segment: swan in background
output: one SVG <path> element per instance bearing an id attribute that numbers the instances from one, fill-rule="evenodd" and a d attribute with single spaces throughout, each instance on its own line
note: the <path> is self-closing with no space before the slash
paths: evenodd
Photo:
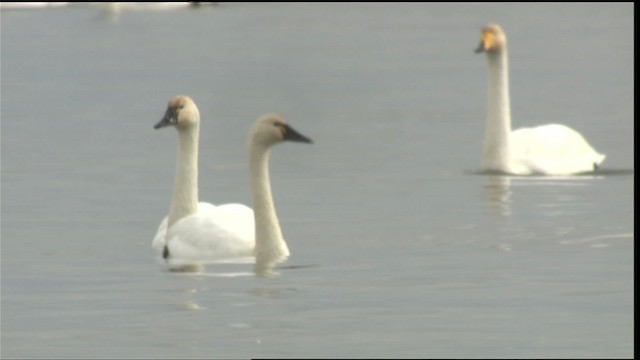
<path id="1" fill-rule="evenodd" d="M 194 9 L 206 4 L 213 5 L 218 5 L 218 2 L 204 2 L 192 1 L 190 2 L 111 2 L 97 3 L 104 8 L 103 9 L 106 15 L 110 17 L 118 15 L 124 10 L 143 11 L 159 11 L 180 9 L 189 7 Z"/>
<path id="2" fill-rule="evenodd" d="M 169 101 L 164 117 L 153 127 L 157 129 L 170 126 L 175 127 L 178 133 L 178 150 L 175 180 L 169 214 L 162 220 L 152 243 L 152 247 L 160 252 L 174 270 L 196 271 L 202 268 L 201 262 L 236 257 L 252 256 L 254 248 L 254 224 L 253 211 L 247 206 L 240 204 L 228 204 L 217 206 L 204 202 L 198 202 L 198 146 L 200 117 L 198 108 L 192 99 L 186 96 L 176 96 Z"/>
<path id="3" fill-rule="evenodd" d="M 492 24 L 482 27 L 480 46 L 475 51 L 486 53 L 488 68 L 488 111 L 485 128 L 482 163 L 482 170 L 503 172 L 518 175 L 540 174 L 549 175 L 564 175 L 595 171 L 604 160 L 605 156 L 596 152 L 588 143 L 580 133 L 562 124 L 551 124 L 530 128 L 522 128 L 512 132 L 510 106 L 507 47 L 505 34 L 499 25 Z"/>
<path id="4" fill-rule="evenodd" d="M 65 6 L 70 4 L 70 2 L 26 2 L 22 1 L 20 2 L 0 2 L 0 9 L 6 10 L 11 9 L 30 9 L 49 8 Z"/>
<path id="5" fill-rule="evenodd" d="M 289 250 L 283 237 L 275 209 L 271 189 L 268 167 L 270 150 L 272 146 L 285 141 L 290 141 L 306 143 L 312 143 L 312 140 L 294 130 L 286 121 L 276 114 L 268 114 L 259 118 L 251 128 L 249 138 L 249 165 L 251 181 L 252 199 L 255 218 L 255 253 L 256 259 L 254 271 L 257 275 L 269 275 L 274 265 L 285 260 L 289 255 Z"/>

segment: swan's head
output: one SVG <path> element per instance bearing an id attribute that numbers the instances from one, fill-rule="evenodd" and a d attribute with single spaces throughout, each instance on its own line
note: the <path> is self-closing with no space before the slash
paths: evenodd
<path id="1" fill-rule="evenodd" d="M 506 36 L 504 32 L 500 26 L 496 24 L 490 24 L 483 27 L 481 33 L 481 40 L 479 45 L 475 52 L 478 53 L 484 52 L 489 53 L 498 53 L 502 51 L 506 46 Z"/>
<path id="2" fill-rule="evenodd" d="M 280 116 L 273 114 L 268 114 L 261 117 L 256 121 L 251 129 L 250 136 L 250 143 L 267 147 L 286 141 L 290 141 L 308 143 L 312 143 L 311 139 L 301 134 L 294 129 Z"/>
<path id="3" fill-rule="evenodd" d="M 199 123 L 199 111 L 195 103 L 189 96 L 180 95 L 172 98 L 168 103 L 164 117 L 153 127 L 157 129 L 169 126 L 174 126 L 179 130 L 189 128 Z"/>

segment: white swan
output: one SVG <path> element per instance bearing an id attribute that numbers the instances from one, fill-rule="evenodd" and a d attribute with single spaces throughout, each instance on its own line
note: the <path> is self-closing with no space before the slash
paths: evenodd
<path id="1" fill-rule="evenodd" d="M 55 7 L 65 6 L 71 4 L 70 2 L 0 2 L 0 9 L 6 10 L 13 9 L 31 9 Z"/>
<path id="2" fill-rule="evenodd" d="M 530 128 L 522 128 L 512 132 L 511 127 L 507 47 L 505 34 L 499 25 L 489 24 L 482 28 L 480 46 L 476 49 L 476 53 L 485 52 L 488 65 L 488 111 L 485 128 L 482 163 L 482 170 L 496 171 L 519 175 L 539 174 L 552 175 L 564 175 L 595 171 L 604 160 L 605 156 L 596 152 L 588 143 L 580 133 L 562 124 L 551 124 Z"/>
<path id="3" fill-rule="evenodd" d="M 312 140 L 299 133 L 289 126 L 286 121 L 276 114 L 267 114 L 258 119 L 250 130 L 249 143 L 249 160 L 253 206 L 255 215 L 255 253 L 256 259 L 254 271 L 259 275 L 268 275 L 275 264 L 285 260 L 290 254 L 286 243 L 283 238 L 273 201 L 269 176 L 268 165 L 270 150 L 272 146 L 287 140 L 312 144 Z"/>
<path id="4" fill-rule="evenodd" d="M 252 256 L 254 248 L 254 224 L 253 211 L 247 206 L 240 204 L 228 204 L 217 206 L 204 202 L 198 203 L 198 147 L 200 115 L 197 107 L 192 99 L 186 96 L 176 96 L 170 100 L 164 117 L 155 125 L 155 129 L 171 126 L 176 127 L 178 134 L 178 151 L 175 181 L 169 214 L 162 220 L 152 243 L 152 247 L 160 252 L 173 268 L 194 271 L 201 267 L 200 262 L 235 257 Z"/>

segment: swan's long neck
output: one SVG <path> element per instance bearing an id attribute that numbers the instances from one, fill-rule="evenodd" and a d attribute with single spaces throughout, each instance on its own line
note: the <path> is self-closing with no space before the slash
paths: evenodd
<path id="1" fill-rule="evenodd" d="M 488 170 L 496 170 L 507 171 L 509 156 L 511 124 L 507 48 L 505 47 L 500 51 L 487 53 L 488 67 L 488 110 L 485 128 L 485 133 L 482 164 L 483 169 Z"/>
<path id="2" fill-rule="evenodd" d="M 250 170 L 253 207 L 255 219 L 255 253 L 256 257 L 255 272 L 259 274 L 264 274 L 270 271 L 276 263 L 285 259 L 289 256 L 289 251 L 287 245 L 284 240 L 276 213 L 272 195 L 268 168 L 269 152 L 269 148 L 258 144 L 252 144 L 249 151 L 250 157 Z"/>
<path id="3" fill-rule="evenodd" d="M 180 129 L 178 132 L 178 149 L 176 173 L 172 199 L 171 208 L 169 213 L 168 226 L 170 226 L 180 219 L 197 211 L 198 195 L 198 143 L 199 131 L 198 124 L 195 124 L 186 129 Z"/>

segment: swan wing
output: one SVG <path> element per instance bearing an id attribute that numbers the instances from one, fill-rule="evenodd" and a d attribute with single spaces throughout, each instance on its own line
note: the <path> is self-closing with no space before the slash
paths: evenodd
<path id="1" fill-rule="evenodd" d="M 254 213 L 252 209 L 246 205 L 235 203 L 230 203 L 217 206 L 215 215 L 219 222 L 227 231 L 236 235 L 243 239 L 249 239 L 252 247 L 254 243 L 255 232 Z"/>
<path id="2" fill-rule="evenodd" d="M 241 204 L 231 204 L 219 206 L 200 202 L 196 213 L 183 218 L 171 226 L 166 233 L 166 238 L 171 258 L 202 260 L 212 260 L 236 257 L 252 256 L 255 243 L 253 210 Z"/>
<path id="3" fill-rule="evenodd" d="M 165 217 L 161 222 L 156 233 L 152 242 L 152 248 L 160 252 L 162 252 L 166 243 L 166 236 L 168 220 L 168 216 L 165 216 Z"/>
<path id="4" fill-rule="evenodd" d="M 604 160 L 605 156 L 596 152 L 589 144 L 580 133 L 567 126 L 559 124 L 551 124 L 530 128 L 522 128 L 511 133 L 511 160 L 514 168 L 525 169 L 529 171 L 518 171 L 525 173 L 537 173 L 549 175 L 564 175 L 594 171 Z"/>

